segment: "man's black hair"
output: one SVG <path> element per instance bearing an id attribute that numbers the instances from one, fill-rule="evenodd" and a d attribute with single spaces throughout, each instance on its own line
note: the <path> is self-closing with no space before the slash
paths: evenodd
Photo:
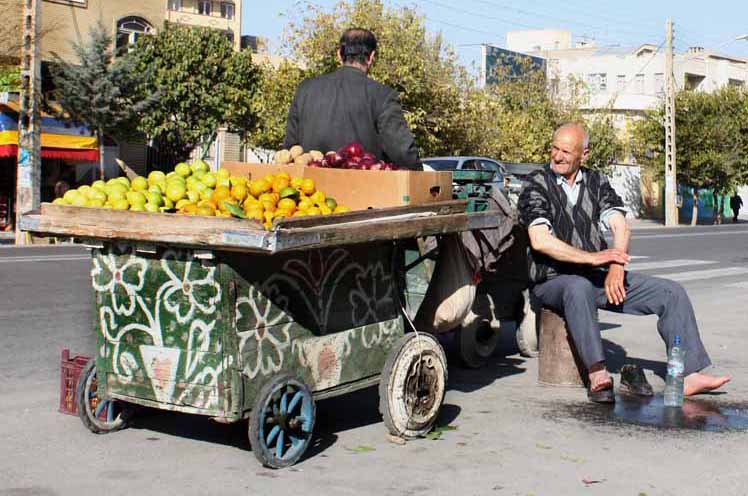
<path id="1" fill-rule="evenodd" d="M 340 38 L 339 53 L 343 63 L 356 63 L 364 65 L 367 63 L 369 57 L 377 48 L 377 41 L 375 36 L 370 30 L 359 28 L 353 28 L 345 31 Z"/>

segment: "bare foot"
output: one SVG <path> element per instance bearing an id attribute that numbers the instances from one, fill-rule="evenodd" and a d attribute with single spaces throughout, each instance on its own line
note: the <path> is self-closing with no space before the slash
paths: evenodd
<path id="1" fill-rule="evenodd" d="M 690 396 L 715 390 L 719 388 L 730 381 L 731 377 L 728 376 L 716 377 L 700 373 L 693 373 L 684 378 L 684 396 Z"/>
<path id="2" fill-rule="evenodd" d="M 606 369 L 603 361 L 590 367 L 589 372 L 589 376 L 590 390 L 594 392 L 605 389 L 612 384 L 611 378 Z"/>

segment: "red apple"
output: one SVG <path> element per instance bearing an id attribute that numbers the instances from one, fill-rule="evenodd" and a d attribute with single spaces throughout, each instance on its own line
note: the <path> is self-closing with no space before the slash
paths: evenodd
<path id="1" fill-rule="evenodd" d="M 361 158 L 364 153 L 363 146 L 358 142 L 353 142 L 343 147 L 347 158 Z"/>

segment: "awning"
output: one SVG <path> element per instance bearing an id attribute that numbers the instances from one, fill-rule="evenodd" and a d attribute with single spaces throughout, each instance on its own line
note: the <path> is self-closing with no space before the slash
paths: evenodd
<path id="1" fill-rule="evenodd" d="M 41 121 L 41 158 L 60 159 L 73 161 L 94 162 L 99 160 L 98 140 L 89 129 L 83 126 L 76 126 L 68 122 L 43 114 Z M 18 156 L 18 130 L 17 123 L 18 115 L 11 105 L 4 105 L 0 112 L 0 158 Z"/>

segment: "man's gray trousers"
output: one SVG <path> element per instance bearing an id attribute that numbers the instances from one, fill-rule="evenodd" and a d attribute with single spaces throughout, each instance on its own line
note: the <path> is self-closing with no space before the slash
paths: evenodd
<path id="1" fill-rule="evenodd" d="M 690 299 L 682 286 L 677 282 L 626 271 L 624 282 L 626 297 L 622 305 L 613 305 L 608 302 L 603 283 L 608 272 L 601 270 L 592 270 L 583 275 L 560 275 L 535 285 L 532 290 L 535 297 L 544 305 L 562 313 L 581 359 L 587 368 L 605 359 L 597 316 L 598 309 L 634 315 L 648 315 L 655 314 L 659 317 L 657 328 L 669 351 L 676 335 L 681 337 L 682 348 L 686 350 L 684 375 L 699 371 L 712 364 L 702 343 Z"/>

